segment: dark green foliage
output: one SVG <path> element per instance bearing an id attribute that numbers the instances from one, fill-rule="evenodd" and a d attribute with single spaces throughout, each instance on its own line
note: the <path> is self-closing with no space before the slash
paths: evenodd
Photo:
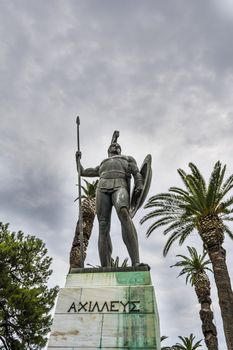
<path id="1" fill-rule="evenodd" d="M 80 197 L 82 198 L 95 199 L 96 195 L 96 193 L 98 182 L 100 180 L 96 180 L 91 183 L 84 179 L 83 179 L 86 184 L 86 186 L 81 186 L 82 189 L 84 194 Z M 78 197 L 74 200 L 76 201 L 80 198 Z"/>
<path id="2" fill-rule="evenodd" d="M 86 186 L 87 187 L 81 186 L 84 193 L 85 194 L 81 197 L 84 198 L 95 198 L 96 196 L 96 192 L 98 181 L 99 180 L 94 181 L 91 183 L 84 179 L 83 178 L 84 182 L 85 180 Z"/>
<path id="3" fill-rule="evenodd" d="M 191 333 L 189 337 L 185 337 L 179 336 L 178 337 L 181 341 L 183 343 L 178 343 L 176 344 L 177 350 L 195 350 L 201 347 L 201 340 L 194 342 L 195 338 L 195 336 Z"/>
<path id="4" fill-rule="evenodd" d="M 190 247 L 188 246 L 187 248 L 189 252 L 190 256 L 191 257 L 188 257 L 184 255 L 176 255 L 182 259 L 170 267 L 181 267 L 182 269 L 179 274 L 178 277 L 186 274 L 186 285 L 189 281 L 193 287 L 194 284 L 195 286 L 196 279 L 199 275 L 205 273 L 206 270 L 213 271 L 207 266 L 212 262 L 208 259 L 206 259 L 207 253 L 207 252 L 202 253 L 204 254 L 199 255 L 194 247 Z"/>
<path id="5" fill-rule="evenodd" d="M 189 337 L 186 337 L 178 336 L 182 343 L 176 343 L 176 344 L 171 346 L 167 346 L 161 347 L 161 350 L 194 350 L 198 349 L 201 345 L 201 340 L 194 342 L 195 336 L 191 333 Z M 165 337 L 161 337 L 161 341 L 169 337 L 163 336 Z"/>
<path id="6" fill-rule="evenodd" d="M 161 344 L 161 350 L 180 350 L 175 346 L 177 345 L 169 346 L 162 346 Z M 169 337 L 166 336 L 161 336 L 160 341 L 161 343 Z"/>
<path id="7" fill-rule="evenodd" d="M 233 196 L 225 200 L 226 195 L 233 187 L 233 174 L 224 182 L 224 178 L 226 166 L 222 166 L 218 160 L 215 165 L 207 185 L 203 177 L 198 169 L 193 163 L 188 163 L 192 174 L 187 174 L 181 169 L 177 170 L 186 188 L 171 187 L 168 193 L 160 193 L 150 198 L 144 208 L 154 208 L 153 211 L 143 217 L 141 223 L 151 219 L 155 220 L 149 228 L 147 232 L 147 238 L 157 228 L 167 225 L 163 235 L 171 234 L 164 248 L 164 255 L 167 254 L 172 244 L 177 240 L 181 246 L 185 240 L 194 229 L 200 230 L 200 220 L 204 217 L 211 215 L 217 215 L 222 222 L 232 221 L 233 206 Z M 227 225 L 223 224 L 223 230 L 233 239 L 233 234 Z"/>
<path id="8" fill-rule="evenodd" d="M 202 324 L 202 330 L 207 348 L 210 350 L 218 350 L 217 330 L 213 322 L 213 313 L 211 309 L 210 282 L 206 270 L 213 271 L 207 266 L 212 262 L 208 259 L 206 259 L 207 252 L 199 255 L 194 247 L 187 247 L 189 252 L 189 257 L 182 255 L 176 255 L 181 258 L 176 264 L 171 266 L 180 267 L 182 268 L 178 277 L 186 274 L 186 283 L 190 280 L 191 285 L 195 287 L 195 291 L 200 305 L 200 311 L 199 313 Z M 191 340 L 187 338 L 186 340 L 187 344 L 191 344 Z"/>
<path id="9" fill-rule="evenodd" d="M 119 262 L 119 258 L 118 255 L 115 259 L 114 261 L 114 258 L 111 258 L 111 267 L 127 267 L 128 265 L 128 258 L 125 258 L 122 263 Z"/>
<path id="10" fill-rule="evenodd" d="M 178 241 L 181 246 L 195 228 L 203 243 L 204 248 L 207 252 L 211 261 L 213 269 L 215 282 L 216 284 L 226 340 L 228 349 L 233 349 L 233 320 L 232 316 L 233 304 L 233 296 L 230 278 L 226 263 L 226 252 L 222 245 L 224 241 L 224 233 L 227 233 L 232 240 L 233 236 L 230 228 L 226 224 L 227 221 L 233 221 L 233 196 L 226 198 L 226 196 L 233 187 L 233 175 L 224 180 L 226 168 L 218 161 L 214 166 L 208 184 L 205 181 L 197 167 L 192 163 L 188 164 L 191 170 L 191 174 L 187 174 L 181 169 L 177 169 L 186 189 L 176 187 L 171 187 L 168 193 L 161 193 L 150 198 L 145 207 L 154 209 L 151 212 L 142 218 L 141 223 L 149 219 L 154 219 L 154 221 L 147 231 L 147 238 L 157 228 L 167 225 L 163 231 L 164 235 L 170 235 L 165 245 L 163 252 L 165 257 L 173 243 Z"/>
<path id="11" fill-rule="evenodd" d="M 118 256 L 114 259 L 115 258 L 111 258 L 111 267 L 127 267 L 128 265 L 128 258 L 125 258 L 122 263 L 120 263 L 119 258 L 119 256 Z M 102 268 L 101 266 L 97 265 L 95 266 L 91 264 L 86 264 L 89 266 L 96 268 Z"/>
<path id="12" fill-rule="evenodd" d="M 0 349 L 12 350 L 39 349 L 45 346 L 47 340 L 46 336 L 50 330 L 51 320 L 49 313 L 53 306 L 58 291 L 58 287 L 49 289 L 47 286 L 48 279 L 52 272 L 50 268 L 51 260 L 47 255 L 47 250 L 44 243 L 39 239 L 33 236 L 25 236 L 23 232 L 16 233 L 8 231 L 8 224 L 5 225 L 0 222 Z"/>

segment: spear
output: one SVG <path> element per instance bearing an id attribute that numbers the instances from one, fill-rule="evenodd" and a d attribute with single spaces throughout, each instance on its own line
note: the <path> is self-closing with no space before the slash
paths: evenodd
<path id="1" fill-rule="evenodd" d="M 79 222 L 80 242 L 80 264 L 82 269 L 84 267 L 84 263 L 83 244 L 83 233 L 82 216 L 82 212 L 81 193 L 81 167 L 80 158 L 81 160 L 80 143 L 79 131 L 80 121 L 79 117 L 78 115 L 76 120 L 77 128 L 77 160 L 78 180 L 78 188 L 79 208 Z"/>

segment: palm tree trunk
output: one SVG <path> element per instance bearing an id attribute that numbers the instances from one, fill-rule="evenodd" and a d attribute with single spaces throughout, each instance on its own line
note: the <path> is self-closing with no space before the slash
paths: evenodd
<path id="1" fill-rule="evenodd" d="M 219 302 L 223 323 L 224 332 L 226 340 L 228 350 L 233 350 L 233 296 L 230 279 L 226 263 L 226 252 L 222 245 L 224 239 L 224 235 L 223 226 L 221 219 L 216 215 L 207 215 L 209 216 L 202 217 L 200 221 L 200 234 L 204 242 L 204 246 L 208 253 L 212 264 L 214 275 L 216 285 L 218 294 Z"/>
<path id="2" fill-rule="evenodd" d="M 81 260 L 81 252 L 80 239 L 80 235 L 79 220 L 76 225 L 75 233 L 71 249 L 70 254 L 70 268 L 80 268 L 82 267 Z M 85 239 L 83 235 L 83 256 L 84 262 L 86 257 L 86 252 L 85 245 L 87 246 L 86 240 Z"/>
<path id="3" fill-rule="evenodd" d="M 82 202 L 83 224 L 83 254 L 84 262 L 86 257 L 87 251 L 87 249 L 91 235 L 96 212 L 95 209 L 95 199 L 89 199 L 85 198 Z M 80 256 L 81 258 L 80 249 L 80 234 L 79 221 L 78 221 L 76 226 L 75 233 L 70 254 L 70 268 L 82 268 L 81 263 Z"/>
<path id="4" fill-rule="evenodd" d="M 209 256 L 212 263 L 214 274 L 215 281 L 217 288 L 218 295 L 220 308 L 223 321 L 223 326 L 228 350 L 233 350 L 233 296 L 230 279 L 226 263 L 226 252 L 223 247 L 219 247 L 216 249 L 208 249 Z"/>
<path id="5" fill-rule="evenodd" d="M 197 275 L 195 279 L 195 291 L 197 295 L 199 302 L 201 306 L 200 314 L 200 318 L 202 322 L 202 330 L 204 337 L 205 342 L 208 350 L 218 350 L 217 330 L 213 322 L 213 313 L 211 310 L 211 303 L 212 303 L 210 295 L 210 284 L 209 279 L 206 273 L 202 272 Z"/>

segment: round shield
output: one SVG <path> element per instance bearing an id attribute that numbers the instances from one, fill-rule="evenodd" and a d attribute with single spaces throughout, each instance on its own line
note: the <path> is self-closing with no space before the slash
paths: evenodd
<path id="1" fill-rule="evenodd" d="M 135 190 L 135 186 L 134 186 L 131 199 L 130 206 L 130 214 L 131 218 L 133 218 L 137 211 L 143 204 L 149 191 L 151 183 L 152 176 L 152 172 L 151 165 L 152 159 L 150 154 L 148 154 L 145 158 L 140 170 L 140 172 L 144 180 L 143 187 L 142 191 L 138 194 L 137 194 Z"/>

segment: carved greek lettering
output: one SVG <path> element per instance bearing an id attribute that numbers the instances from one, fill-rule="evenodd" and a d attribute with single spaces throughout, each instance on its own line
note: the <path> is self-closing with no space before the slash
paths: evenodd
<path id="1" fill-rule="evenodd" d="M 74 313 L 82 311 L 87 312 L 125 312 L 123 313 L 130 312 L 128 313 L 135 312 L 140 312 L 140 301 L 129 301 L 125 302 L 121 301 L 108 301 L 110 302 L 104 301 L 106 302 L 99 304 L 96 300 L 96 302 L 92 301 L 89 301 L 85 302 L 79 302 L 77 307 L 74 301 L 69 308 L 67 312 L 74 312 Z M 122 309 L 123 306 L 123 311 Z"/>
<path id="2" fill-rule="evenodd" d="M 129 305 L 129 302 L 126 302 L 125 304 L 121 301 L 120 300 L 120 305 L 121 303 L 124 309 L 123 308 L 123 312 L 126 312 L 126 306 Z"/>
<path id="3" fill-rule="evenodd" d="M 137 309 L 137 304 L 140 304 L 140 301 L 131 301 L 130 303 L 130 307 L 129 312 L 138 312 L 141 310 Z"/>
<path id="4" fill-rule="evenodd" d="M 100 312 L 103 312 L 104 308 L 106 308 L 106 311 L 109 312 L 109 307 L 107 303 L 108 302 L 105 302 L 100 310 Z"/>
<path id="5" fill-rule="evenodd" d="M 77 312 L 75 304 L 75 302 L 73 302 L 67 312 L 70 312 L 72 310 L 75 312 Z"/>
<path id="6" fill-rule="evenodd" d="M 78 311 L 79 312 L 83 309 L 86 313 L 88 310 L 86 308 L 86 304 L 87 306 L 88 302 L 83 303 L 79 302 L 79 306 Z"/>
<path id="7" fill-rule="evenodd" d="M 91 311 L 89 312 L 93 312 L 97 306 L 97 312 L 101 312 L 100 311 L 99 307 L 98 302 L 96 302 L 93 307 Z"/>
<path id="8" fill-rule="evenodd" d="M 110 306 L 110 311 L 113 312 L 119 312 L 119 309 L 115 309 L 116 305 L 114 304 L 119 304 L 119 301 L 111 301 Z"/>
<path id="9" fill-rule="evenodd" d="M 91 312 L 92 301 L 90 301 L 89 304 L 89 310 L 87 311 Z"/>

